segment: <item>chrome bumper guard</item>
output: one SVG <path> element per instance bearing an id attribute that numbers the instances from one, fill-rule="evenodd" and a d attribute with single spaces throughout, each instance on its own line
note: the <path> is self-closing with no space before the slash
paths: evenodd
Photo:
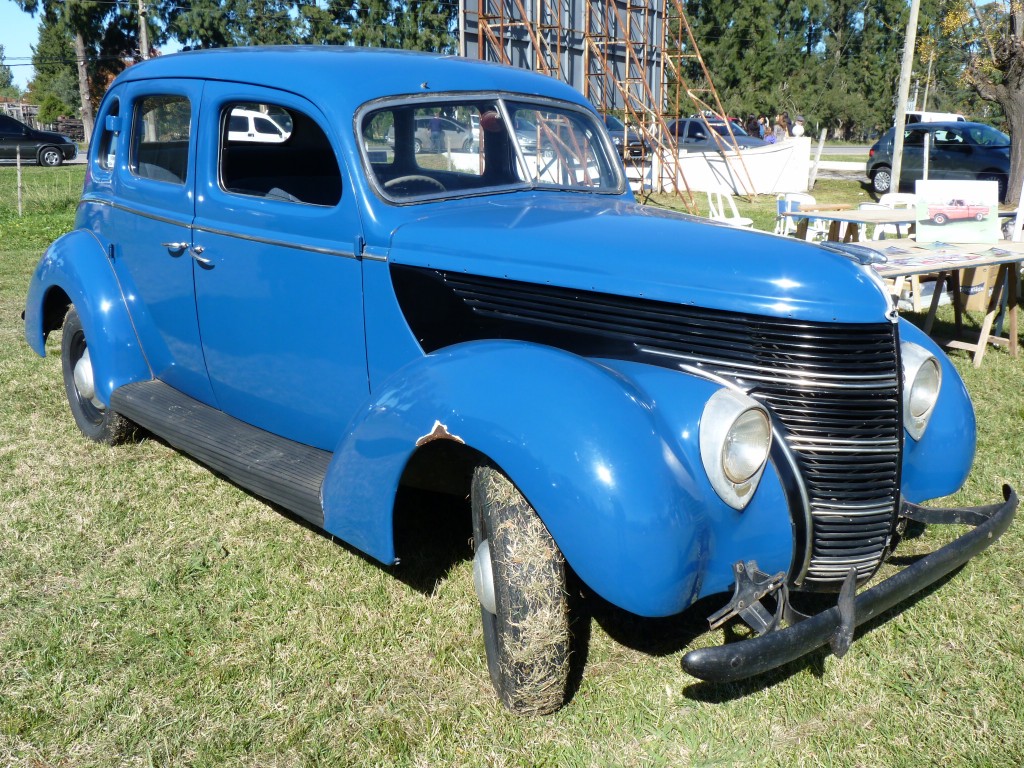
<path id="1" fill-rule="evenodd" d="M 794 660 L 828 643 L 840 657 L 850 645 L 855 627 L 870 620 L 955 570 L 996 541 L 1008 528 L 1015 515 L 1018 504 L 1017 493 L 1007 484 L 1003 488 L 1004 502 L 986 506 L 954 509 L 927 508 L 904 502 L 900 514 L 901 518 L 932 524 L 964 524 L 976 527 L 940 549 L 923 557 L 896 574 L 862 593 L 854 595 L 852 579 L 847 581 L 836 606 L 810 617 L 803 618 L 794 612 L 786 614 L 792 625 L 782 629 L 771 628 L 760 636 L 722 646 L 698 649 L 685 654 L 682 660 L 683 669 L 695 677 L 712 682 L 729 682 L 761 674 Z"/>

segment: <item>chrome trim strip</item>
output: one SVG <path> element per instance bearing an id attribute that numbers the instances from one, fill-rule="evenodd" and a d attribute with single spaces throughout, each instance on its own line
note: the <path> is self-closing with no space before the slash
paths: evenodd
<path id="1" fill-rule="evenodd" d="M 210 234 L 235 238 L 249 242 L 288 248 L 327 255 L 354 259 L 358 258 L 354 252 L 331 249 L 250 235 L 243 234 L 226 230 L 222 230 L 204 226 L 194 225 L 194 229 L 196 233 L 204 232 Z"/>
<path id="2" fill-rule="evenodd" d="M 285 247 L 303 251 L 358 260 L 358 256 L 352 251 L 344 251 L 243 234 L 226 230 L 221 230 L 210 227 L 196 226 L 192 221 L 184 222 L 150 213 L 121 204 L 99 198 L 83 198 L 78 205 L 90 204 L 105 205 L 144 218 L 160 222 L 192 229 L 197 233 L 201 232 L 240 239 L 245 241 L 281 247 Z"/>
<path id="3" fill-rule="evenodd" d="M 86 204 L 90 204 L 103 205 L 148 219 L 185 228 L 190 228 L 192 224 L 191 220 L 184 221 L 171 218 L 150 213 L 126 206 L 125 205 L 101 198 L 84 197 L 79 201 L 79 206 Z"/>

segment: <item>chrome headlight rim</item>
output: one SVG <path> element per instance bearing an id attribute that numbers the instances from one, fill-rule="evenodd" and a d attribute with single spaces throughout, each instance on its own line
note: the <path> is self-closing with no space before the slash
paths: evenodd
<path id="1" fill-rule="evenodd" d="M 912 342 L 902 342 L 901 353 L 903 372 L 903 388 L 902 399 L 904 428 L 914 440 L 920 440 L 926 431 L 941 392 L 942 380 L 942 367 L 937 357 L 930 351 Z"/>
<path id="2" fill-rule="evenodd" d="M 707 476 L 718 496 L 734 509 L 743 510 L 749 503 L 760 481 L 769 458 L 772 438 L 771 421 L 765 408 L 751 397 L 733 389 L 724 388 L 717 391 L 706 403 L 701 417 L 699 441 L 702 462 Z"/>

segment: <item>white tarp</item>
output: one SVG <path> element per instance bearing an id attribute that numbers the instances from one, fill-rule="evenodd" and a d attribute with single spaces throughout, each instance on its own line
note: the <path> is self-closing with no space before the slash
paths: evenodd
<path id="1" fill-rule="evenodd" d="M 714 152 L 698 153 L 679 152 L 677 165 L 673 164 L 673 159 L 655 157 L 650 165 L 643 168 L 643 183 L 646 188 L 658 190 L 659 185 L 654 181 L 660 170 L 662 191 L 671 192 L 676 189 L 702 192 L 726 189 L 737 195 L 772 194 L 807 191 L 810 167 L 811 141 L 809 137 L 799 137 L 777 143 L 725 153 Z M 626 169 L 635 189 L 639 187 L 640 168 Z"/>

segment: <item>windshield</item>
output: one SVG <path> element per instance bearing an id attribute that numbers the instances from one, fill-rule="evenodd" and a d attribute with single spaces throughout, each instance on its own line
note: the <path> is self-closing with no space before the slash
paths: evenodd
<path id="1" fill-rule="evenodd" d="M 729 130 L 724 123 L 710 123 L 711 128 L 721 135 L 724 136 L 728 136 Z M 731 128 L 733 136 L 747 136 L 748 134 L 741 128 L 735 124 L 732 124 Z"/>
<path id="2" fill-rule="evenodd" d="M 396 203 L 532 188 L 552 188 L 574 191 L 621 193 L 622 183 L 618 167 L 607 151 L 603 131 L 593 114 L 568 104 L 492 98 L 465 98 L 426 101 L 405 99 L 365 112 L 360 121 L 360 140 L 368 173 L 383 197 Z"/>
<path id="3" fill-rule="evenodd" d="M 1010 146 L 1010 138 L 1004 133 L 990 126 L 984 125 L 977 125 L 969 128 L 967 131 L 972 141 L 976 144 L 986 146 Z"/>

